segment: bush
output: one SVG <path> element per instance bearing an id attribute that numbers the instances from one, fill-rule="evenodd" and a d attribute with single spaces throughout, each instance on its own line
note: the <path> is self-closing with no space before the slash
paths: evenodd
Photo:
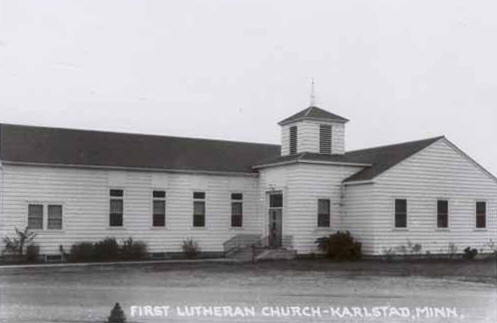
<path id="1" fill-rule="evenodd" d="M 353 260 L 358 259 L 362 256 L 361 249 L 361 243 L 355 241 L 348 231 L 344 232 L 336 231 L 338 232 L 327 237 L 323 237 L 319 238 L 314 242 L 318 244 L 318 249 L 324 252 L 327 257 L 331 259 L 342 260 Z"/>
<path id="2" fill-rule="evenodd" d="M 141 241 L 134 241 L 130 236 L 128 239 L 124 240 L 120 250 L 121 259 L 128 260 L 139 260 L 144 259 L 148 256 L 147 244 Z"/>
<path id="3" fill-rule="evenodd" d="M 108 261 L 124 259 L 125 260 L 139 260 L 144 259 L 148 256 L 147 245 L 143 242 L 139 241 L 135 241 L 130 237 L 122 242 L 122 246 L 118 244 L 115 238 L 106 238 L 95 243 L 87 242 L 82 242 L 74 244 L 71 248 L 68 258 L 71 261 L 77 262 L 84 261 Z M 62 247 L 61 252 L 62 254 L 64 252 Z"/>
<path id="4" fill-rule="evenodd" d="M 182 245 L 183 252 L 186 258 L 196 258 L 198 254 L 200 251 L 200 249 L 197 242 L 196 242 L 191 239 L 188 239 L 183 241 L 183 247 Z"/>
<path id="5" fill-rule="evenodd" d="M 29 262 L 37 262 L 39 257 L 39 246 L 35 244 L 31 244 L 27 246 L 26 251 L 26 260 Z"/>
<path id="6" fill-rule="evenodd" d="M 93 246 L 93 255 L 95 260 L 107 261 L 111 260 L 115 260 L 119 259 L 119 246 L 115 238 L 105 238 L 104 240 L 96 242 Z"/>
<path id="7" fill-rule="evenodd" d="M 5 245 L 4 253 L 18 255 L 23 256 L 24 252 L 25 246 L 30 244 L 35 238 L 37 236 L 36 233 L 30 232 L 29 228 L 25 226 L 25 230 L 21 231 L 16 228 L 15 229 L 16 236 L 12 237 L 3 237 L 3 241 Z"/>
<path id="8" fill-rule="evenodd" d="M 474 248 L 468 247 L 464 249 L 463 259 L 471 260 L 475 258 L 478 253 L 478 250 Z"/>
<path id="9" fill-rule="evenodd" d="M 69 260 L 78 262 L 79 261 L 90 261 L 94 260 L 94 251 L 93 244 L 90 242 L 81 242 L 73 245 L 72 246 L 69 253 Z"/>

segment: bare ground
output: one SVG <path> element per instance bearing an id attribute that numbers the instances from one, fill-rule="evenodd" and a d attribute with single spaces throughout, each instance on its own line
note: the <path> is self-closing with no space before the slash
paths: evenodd
<path id="1" fill-rule="evenodd" d="M 120 302 L 130 322 L 188 322 L 192 321 L 229 322 L 236 320 L 243 322 L 358 322 L 398 322 L 403 321 L 454 322 L 497 322 L 497 268 L 495 260 L 462 261 L 456 260 L 405 262 L 386 263 L 381 261 L 333 262 L 322 260 L 297 260 L 299 261 L 267 262 L 255 264 L 199 263 L 191 264 L 153 264 L 109 266 L 13 269 L 0 268 L 0 322 L 103 322 L 115 302 Z M 264 316 L 260 313 L 263 308 L 271 306 L 310 306 L 324 309 L 339 308 L 408 307 L 414 313 L 416 308 L 433 307 L 442 308 L 446 307 L 455 308 L 458 313 L 457 318 L 429 317 L 413 317 L 405 318 L 394 316 L 369 317 L 325 315 L 321 317 L 284 317 Z M 171 311 L 169 317 L 150 316 L 130 317 L 132 305 L 167 305 L 174 309 L 178 306 L 244 306 L 257 308 L 256 317 L 213 317 L 209 316 L 181 317 Z"/>

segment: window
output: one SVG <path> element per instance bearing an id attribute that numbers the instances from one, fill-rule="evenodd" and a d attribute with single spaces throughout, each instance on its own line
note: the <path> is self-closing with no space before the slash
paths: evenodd
<path id="1" fill-rule="evenodd" d="M 395 202 L 395 228 L 407 228 L 407 200 L 403 199 L 396 199 Z"/>
<path id="2" fill-rule="evenodd" d="M 239 193 L 235 193 L 231 194 L 231 226 L 234 227 L 242 227 L 243 215 L 243 194 Z"/>
<path id="3" fill-rule="evenodd" d="M 476 228 L 486 228 L 486 202 L 481 201 L 476 203 Z"/>
<path id="4" fill-rule="evenodd" d="M 110 192 L 110 209 L 109 226 L 114 227 L 119 227 L 123 226 L 123 190 L 111 189 Z"/>
<path id="5" fill-rule="evenodd" d="M 447 200 L 438 200 L 437 203 L 437 227 L 440 228 L 448 228 L 448 217 L 449 213 L 448 204 L 449 204 Z"/>
<path id="6" fill-rule="evenodd" d="M 43 229 L 43 205 L 39 204 L 31 204 L 29 205 L 28 206 L 28 228 L 31 229 Z"/>
<path id="7" fill-rule="evenodd" d="M 62 211 L 62 205 L 48 205 L 47 210 L 48 210 L 47 229 L 52 230 L 61 230 L 62 228 L 63 221 L 62 216 L 63 212 Z"/>
<path id="8" fill-rule="evenodd" d="M 271 194 L 270 197 L 270 207 L 273 208 L 279 208 L 283 207 L 283 198 L 282 194 Z"/>
<path id="9" fill-rule="evenodd" d="M 291 126 L 290 128 L 289 147 L 290 145 L 289 151 L 290 149 L 290 155 L 293 155 L 297 153 L 297 126 Z"/>
<path id="10" fill-rule="evenodd" d="M 330 225 L 330 200 L 328 199 L 319 199 L 318 202 L 318 227 L 329 227 Z"/>
<path id="11" fill-rule="evenodd" d="M 165 227 L 165 219 L 166 203 L 165 199 L 166 195 L 165 191 L 153 191 L 153 226 L 156 227 Z"/>
<path id="12" fill-rule="evenodd" d="M 320 124 L 320 153 L 323 154 L 331 154 L 331 150 L 332 144 L 331 139 L 332 141 L 332 129 L 331 125 L 326 125 L 322 124 L 321 126 Z"/>
<path id="13" fill-rule="evenodd" d="M 194 200 L 193 221 L 193 226 L 196 227 L 205 227 L 205 192 L 194 192 L 193 195 Z"/>

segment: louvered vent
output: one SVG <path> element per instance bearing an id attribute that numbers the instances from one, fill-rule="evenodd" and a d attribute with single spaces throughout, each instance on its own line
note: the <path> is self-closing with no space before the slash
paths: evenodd
<path id="1" fill-rule="evenodd" d="M 320 125 L 320 153 L 323 154 L 331 154 L 331 150 L 332 144 L 331 142 L 332 138 L 332 129 L 331 125 Z"/>
<path id="2" fill-rule="evenodd" d="M 290 128 L 290 139 L 289 137 L 290 145 L 290 155 L 293 155 L 297 153 L 297 126 L 293 126 L 291 127 Z"/>

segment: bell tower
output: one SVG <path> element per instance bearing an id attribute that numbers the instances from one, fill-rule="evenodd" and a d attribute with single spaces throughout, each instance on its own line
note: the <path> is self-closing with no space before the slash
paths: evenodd
<path id="1" fill-rule="evenodd" d="M 314 105 L 314 94 L 312 90 L 311 97 L 311 106 L 279 122 L 281 129 L 281 152 L 282 156 L 295 155 L 302 153 L 311 153 L 331 155 L 336 154 L 340 155 L 345 153 L 345 125 L 349 120 L 322 109 Z"/>

